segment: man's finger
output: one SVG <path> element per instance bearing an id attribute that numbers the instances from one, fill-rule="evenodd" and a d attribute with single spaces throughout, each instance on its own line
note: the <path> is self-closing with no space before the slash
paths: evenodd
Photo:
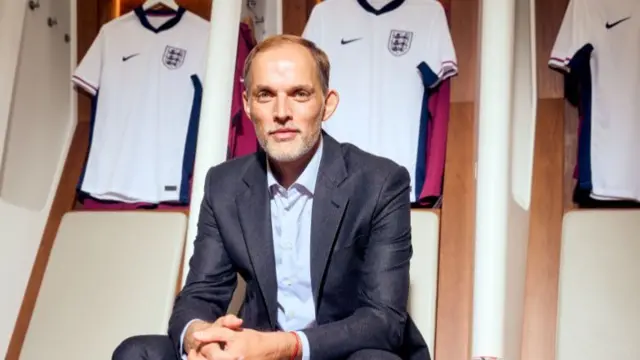
<path id="1" fill-rule="evenodd" d="M 200 353 L 204 355 L 204 359 L 209 360 L 241 360 L 238 357 L 228 352 L 222 350 L 218 343 L 212 343 L 206 345 L 201 348 Z"/>
<path id="2" fill-rule="evenodd" d="M 222 342 L 224 343 L 229 342 L 234 335 L 234 331 L 224 327 L 210 327 L 210 328 L 200 331 L 194 333 L 193 337 L 197 340 L 204 343 L 217 342 Z"/>
<path id="3" fill-rule="evenodd" d="M 240 328 L 243 322 L 242 319 L 240 319 L 234 315 L 230 314 L 221 318 L 221 325 L 225 327 L 235 329 Z"/>
<path id="4" fill-rule="evenodd" d="M 193 349 L 189 351 L 187 358 L 187 360 L 207 360 L 206 357 L 196 352 L 197 351 Z"/>
<path id="5" fill-rule="evenodd" d="M 241 360 L 242 358 L 233 355 L 226 352 L 222 350 L 216 350 L 211 353 L 212 354 L 206 354 L 208 355 L 204 358 L 207 360 Z"/>

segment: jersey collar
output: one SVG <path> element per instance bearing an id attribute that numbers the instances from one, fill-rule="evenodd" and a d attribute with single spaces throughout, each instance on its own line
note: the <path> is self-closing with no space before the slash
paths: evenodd
<path id="1" fill-rule="evenodd" d="M 156 33 L 171 29 L 173 27 L 178 24 L 184 14 L 186 9 L 180 6 L 177 11 L 157 10 L 145 10 L 140 6 L 134 9 L 134 11 L 143 26 L 149 30 Z M 175 14 L 172 18 L 160 26 L 156 28 L 149 22 L 148 18 L 148 14 L 156 14 L 160 15 L 171 14 Z"/>
<path id="2" fill-rule="evenodd" d="M 406 0 L 392 0 L 379 10 L 375 8 L 366 0 L 358 0 L 359 5 L 365 10 L 375 15 L 381 15 L 392 11 L 396 9 L 403 4 Z"/>

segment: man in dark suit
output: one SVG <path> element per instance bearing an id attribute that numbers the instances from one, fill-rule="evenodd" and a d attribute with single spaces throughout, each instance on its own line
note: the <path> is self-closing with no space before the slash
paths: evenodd
<path id="1" fill-rule="evenodd" d="M 186 285 L 176 300 L 169 327 L 169 336 L 139 336 L 127 339 L 115 350 L 114 359 L 175 359 L 181 356 L 190 360 L 215 359 L 383 359 L 430 359 L 426 344 L 407 313 L 409 286 L 409 265 L 412 254 L 410 218 L 410 178 L 406 169 L 388 160 L 365 152 L 352 145 L 339 143 L 321 130 L 322 122 L 330 118 L 338 104 L 338 94 L 328 86 L 330 67 L 326 54 L 312 43 L 299 37 L 284 35 L 268 39 L 255 47 L 245 63 L 245 110 L 253 121 L 262 150 L 253 155 L 226 162 L 210 169 L 207 175 L 194 250 Z M 236 286 L 237 272 L 247 281 L 246 295 L 239 317 L 225 314 Z"/>

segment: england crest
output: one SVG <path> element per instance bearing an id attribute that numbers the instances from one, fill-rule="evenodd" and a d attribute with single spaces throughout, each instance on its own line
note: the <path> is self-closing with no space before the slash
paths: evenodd
<path id="1" fill-rule="evenodd" d="M 401 56 L 405 54 L 410 50 L 413 34 L 413 32 L 407 31 L 395 30 L 391 30 L 388 42 L 388 51 L 395 56 Z"/>
<path id="2" fill-rule="evenodd" d="M 166 46 L 163 56 L 163 63 L 168 69 L 173 70 L 180 68 L 184 62 L 186 54 L 186 50 L 171 46 Z"/>

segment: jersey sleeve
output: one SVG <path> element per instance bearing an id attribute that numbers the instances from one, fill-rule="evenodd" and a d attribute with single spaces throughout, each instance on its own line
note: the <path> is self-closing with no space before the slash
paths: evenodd
<path id="1" fill-rule="evenodd" d="M 428 16 L 433 16 L 431 23 L 430 35 L 429 42 L 426 47 L 425 63 L 429 70 L 425 79 L 425 85 L 431 88 L 437 86 L 440 82 L 457 74 L 458 70 L 457 59 L 444 8 L 438 3 L 437 11 Z"/>
<path id="2" fill-rule="evenodd" d="M 315 43 L 317 46 L 322 47 L 323 20 L 322 17 L 323 17 L 322 12 L 323 14 L 322 7 L 326 4 L 318 3 L 313 8 L 310 15 L 303 32 L 302 37 Z"/>
<path id="3" fill-rule="evenodd" d="M 79 64 L 72 76 L 72 82 L 92 95 L 96 94 L 100 86 L 100 82 L 103 63 L 104 50 L 105 46 L 104 41 L 105 36 L 103 27 L 100 32 Z"/>
<path id="4" fill-rule="evenodd" d="M 588 15 L 585 2 L 581 0 L 570 0 L 554 45 L 551 52 L 550 58 L 548 63 L 550 67 L 568 72 L 568 66 L 570 61 L 578 51 L 590 41 L 588 30 L 589 26 Z"/>

